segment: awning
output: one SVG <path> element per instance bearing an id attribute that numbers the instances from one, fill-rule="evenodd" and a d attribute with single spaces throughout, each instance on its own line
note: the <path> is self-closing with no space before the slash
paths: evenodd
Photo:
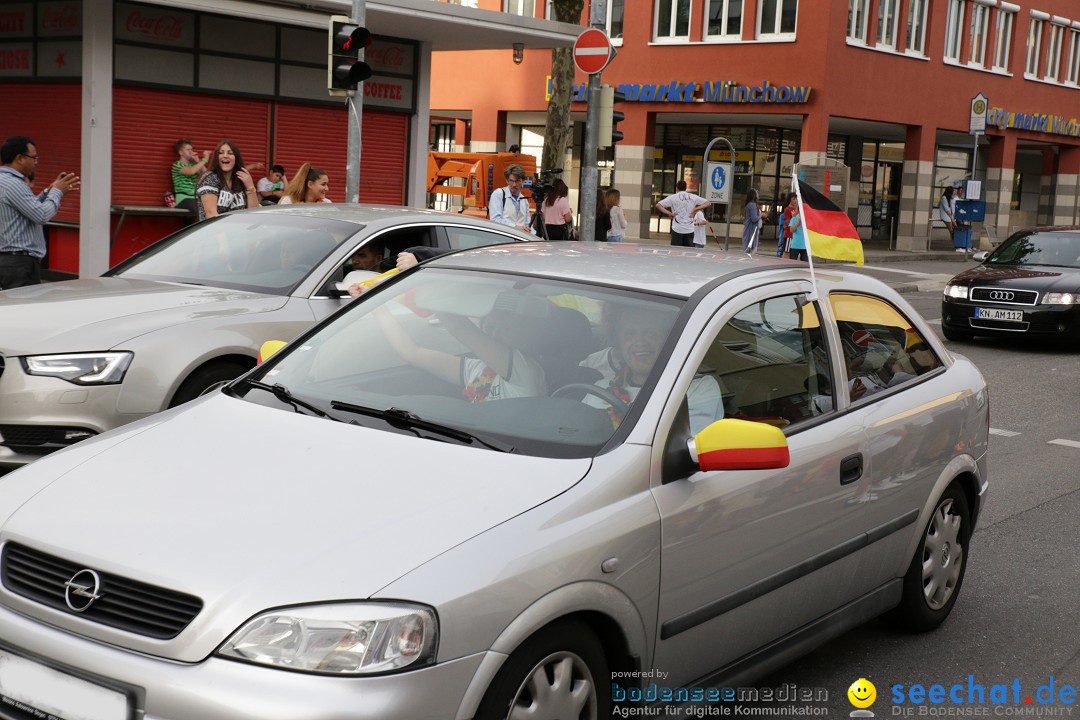
<path id="1" fill-rule="evenodd" d="M 436 0 L 369 0 L 366 4 L 366 27 L 375 34 L 430 42 L 434 51 L 509 49 L 518 42 L 528 48 L 571 47 L 583 28 L 576 25 L 494 11 L 466 7 Z M 246 0 L 140 0 L 146 2 L 204 12 L 229 15 L 325 29 L 328 15 L 350 15 L 352 6 L 351 0 L 264 0 L 253 2 Z"/>

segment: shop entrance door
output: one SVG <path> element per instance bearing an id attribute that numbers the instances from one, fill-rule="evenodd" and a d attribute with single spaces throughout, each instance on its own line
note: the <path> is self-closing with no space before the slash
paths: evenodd
<path id="1" fill-rule="evenodd" d="M 890 249 L 894 248 L 899 210 L 899 199 L 903 167 L 901 163 L 887 162 L 877 162 L 873 202 L 872 231 L 872 241 L 889 244 Z"/>

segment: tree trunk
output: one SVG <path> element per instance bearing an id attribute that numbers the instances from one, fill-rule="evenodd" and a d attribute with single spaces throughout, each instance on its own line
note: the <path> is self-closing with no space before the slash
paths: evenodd
<path id="1" fill-rule="evenodd" d="M 552 52 L 552 64 L 551 68 L 552 90 L 548 103 L 541 169 L 563 168 L 565 152 L 572 139 L 572 126 L 570 120 L 570 100 L 574 77 L 574 65 L 570 48 L 554 48 Z M 579 24 L 585 0 L 556 0 L 553 4 L 555 19 L 561 22 Z"/>

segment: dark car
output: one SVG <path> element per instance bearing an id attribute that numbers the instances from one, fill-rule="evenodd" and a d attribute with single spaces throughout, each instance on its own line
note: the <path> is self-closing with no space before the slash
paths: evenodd
<path id="1" fill-rule="evenodd" d="M 956 275 L 945 287 L 942 304 L 942 333 L 948 340 L 968 340 L 977 335 L 1022 334 L 1080 340 L 1080 227 L 1043 227 L 1021 231 L 1011 236 L 991 253 L 976 253 L 975 258 L 983 264 Z"/>

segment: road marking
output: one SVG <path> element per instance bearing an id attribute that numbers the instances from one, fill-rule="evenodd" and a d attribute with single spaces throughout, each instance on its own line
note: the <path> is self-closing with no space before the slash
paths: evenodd
<path id="1" fill-rule="evenodd" d="M 1071 440 L 1063 439 L 1056 439 L 1054 440 L 1048 441 L 1048 444 L 1052 444 L 1076 448 L 1080 448 L 1080 442 Z"/>
<path id="2" fill-rule="evenodd" d="M 885 272 L 889 272 L 908 275 L 929 278 L 935 278 L 940 276 L 940 274 L 935 274 L 915 271 L 897 268 L 863 265 L 862 268 L 866 270 L 873 270 Z M 847 264 L 846 267 L 861 267 L 853 264 Z"/>
<path id="3" fill-rule="evenodd" d="M 942 321 L 939 317 L 938 319 L 934 319 L 930 320 L 927 321 L 928 324 L 936 324 L 941 325 Z"/>
<path id="4" fill-rule="evenodd" d="M 1021 434 L 1021 433 L 1014 431 L 1010 431 L 1001 429 L 993 428 L 989 428 L 989 434 L 1004 437 L 1015 437 Z"/>

